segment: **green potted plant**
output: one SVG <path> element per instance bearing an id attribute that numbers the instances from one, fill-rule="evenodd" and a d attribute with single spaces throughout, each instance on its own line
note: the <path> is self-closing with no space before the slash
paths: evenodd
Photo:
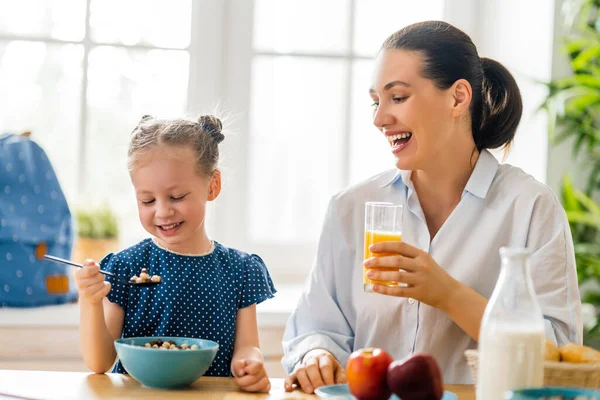
<path id="1" fill-rule="evenodd" d="M 89 258 L 99 261 L 107 254 L 115 251 L 118 247 L 118 237 L 119 233 L 118 224 L 116 216 L 106 203 L 96 208 L 80 208 L 76 210 L 77 232 L 77 239 L 74 250 L 73 261 L 82 262 L 86 259 Z"/>
<path id="2" fill-rule="evenodd" d="M 566 37 L 565 48 L 573 74 L 568 77 L 554 80 L 548 83 L 548 95 L 542 106 L 549 114 L 550 135 L 552 143 L 556 144 L 568 139 L 573 142 L 573 157 L 583 161 L 584 168 L 583 173 L 587 175 L 587 182 L 583 190 L 576 189 L 567 175 L 563 180 L 561 191 L 563 204 L 570 224 L 574 242 L 579 283 L 582 288 L 584 307 L 593 314 L 588 324 L 584 328 L 584 343 L 593 347 L 600 348 L 600 320 L 597 316 L 600 309 L 600 206 L 594 199 L 600 197 L 600 0 L 566 0 L 563 5 L 568 28 L 573 32 Z"/>

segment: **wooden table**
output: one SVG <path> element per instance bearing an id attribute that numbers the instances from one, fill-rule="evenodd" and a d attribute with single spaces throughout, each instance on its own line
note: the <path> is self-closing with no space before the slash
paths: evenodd
<path id="1" fill-rule="evenodd" d="M 0 400 L 9 399 L 79 400 L 112 399 L 167 399 L 171 400 L 190 399 L 230 400 L 245 399 L 318 399 L 317 396 L 305 394 L 298 390 L 287 394 L 283 388 L 283 379 L 272 379 L 272 388 L 269 394 L 252 394 L 240 392 L 231 378 L 202 377 L 190 387 L 182 390 L 163 390 L 144 388 L 139 382 L 127 375 L 113 374 L 96 374 L 76 372 L 27 371 L 0 370 Z M 468 385 L 447 385 L 447 389 L 457 394 L 460 400 L 475 400 L 473 387 Z"/>

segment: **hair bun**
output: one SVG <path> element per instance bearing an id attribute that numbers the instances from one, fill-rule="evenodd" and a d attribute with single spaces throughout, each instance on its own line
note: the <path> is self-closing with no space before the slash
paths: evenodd
<path id="1" fill-rule="evenodd" d="M 217 144 L 221 143 L 225 138 L 222 132 L 223 126 L 221 120 L 215 116 L 211 115 L 201 115 L 198 120 L 199 127 L 201 131 L 205 132 L 215 140 Z"/>

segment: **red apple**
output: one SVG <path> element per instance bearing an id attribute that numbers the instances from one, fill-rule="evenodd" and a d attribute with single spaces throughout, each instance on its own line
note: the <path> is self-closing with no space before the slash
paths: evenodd
<path id="1" fill-rule="evenodd" d="M 440 369 L 434 358 L 428 354 L 420 353 L 402 360 L 395 361 L 389 365 L 387 373 L 387 384 L 391 391 L 403 400 L 440 400 L 443 396 L 443 381 Z"/>
<path id="2" fill-rule="evenodd" d="M 373 400 L 388 399 L 391 393 L 386 383 L 386 379 L 388 367 L 393 361 L 392 357 L 382 349 L 376 348 L 365 348 L 353 352 L 350 356 L 346 366 L 347 379 L 350 392 L 359 400 Z"/>

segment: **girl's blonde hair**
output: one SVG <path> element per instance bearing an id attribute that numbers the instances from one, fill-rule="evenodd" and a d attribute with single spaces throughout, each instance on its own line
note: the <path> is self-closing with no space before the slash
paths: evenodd
<path id="1" fill-rule="evenodd" d="M 160 145 L 176 145 L 191 146 L 196 154 L 196 166 L 197 172 L 210 177 L 217 168 L 219 159 L 218 145 L 225 139 L 222 130 L 223 126 L 220 119 L 211 115 L 202 115 L 195 121 L 180 119 L 165 120 L 155 119 L 149 115 L 144 115 L 132 133 L 128 150 L 128 168 L 130 172 L 135 165 L 137 155 Z"/>

